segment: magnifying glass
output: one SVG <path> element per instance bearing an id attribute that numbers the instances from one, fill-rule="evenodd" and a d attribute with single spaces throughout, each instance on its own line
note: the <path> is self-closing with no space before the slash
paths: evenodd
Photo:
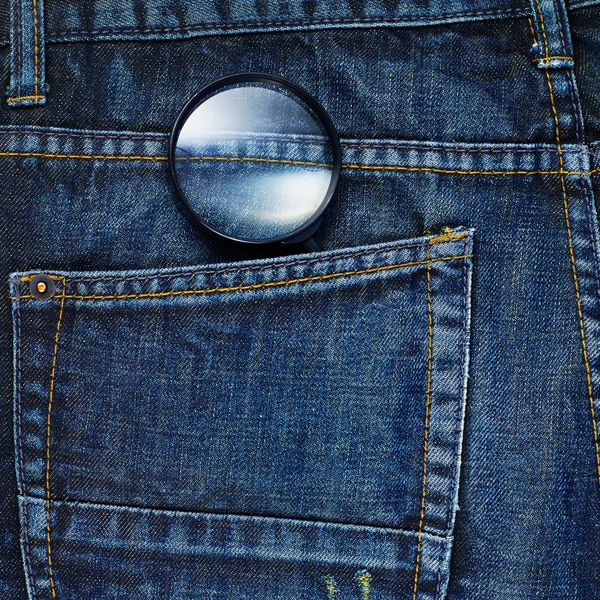
<path id="1" fill-rule="evenodd" d="M 319 249 L 313 237 L 336 187 L 341 169 L 341 150 L 339 138 L 330 118 L 318 101 L 298 85 L 279 77 L 266 74 L 252 73 L 229 76 L 209 84 L 188 102 L 176 120 L 170 139 L 169 160 L 170 171 L 179 195 L 191 212 L 205 228 L 226 239 L 249 244 L 302 243 L 309 252 Z"/>

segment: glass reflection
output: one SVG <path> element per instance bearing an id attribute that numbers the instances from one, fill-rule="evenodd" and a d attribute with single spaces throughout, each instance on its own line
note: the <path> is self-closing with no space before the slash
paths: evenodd
<path id="1" fill-rule="evenodd" d="M 332 179 L 333 159 L 332 144 L 318 118 L 299 98 L 276 86 L 252 83 L 225 88 L 204 99 L 190 114 L 180 130 L 176 143 L 175 170 L 181 190 L 191 208 L 209 228 L 232 238 L 250 241 L 264 241 L 285 237 L 301 229 L 321 207 Z"/>

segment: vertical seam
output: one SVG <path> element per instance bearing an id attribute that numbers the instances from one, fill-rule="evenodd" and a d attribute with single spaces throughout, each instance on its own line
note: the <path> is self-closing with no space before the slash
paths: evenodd
<path id="1" fill-rule="evenodd" d="M 539 0 L 535 0 L 536 5 L 540 19 L 540 23 L 543 39 L 545 57 L 548 58 L 549 54 L 548 42 L 543 14 L 540 4 Z M 547 68 L 547 63 L 545 64 L 546 68 Z"/>
<path id="2" fill-rule="evenodd" d="M 440 595 L 440 591 L 442 579 L 442 568 L 441 570 L 442 562 L 442 551 L 444 547 L 442 543 L 440 543 L 438 548 L 437 557 L 437 582 L 435 595 L 434 600 L 438 600 Z"/>
<path id="3" fill-rule="evenodd" d="M 578 273 L 574 248 L 564 170 L 564 163 L 560 135 L 560 128 L 551 76 L 548 67 L 545 71 L 547 80 L 555 126 L 556 138 L 560 169 L 560 177 L 563 199 L 563 206 L 567 229 L 569 252 L 574 282 L 577 310 L 586 377 L 586 382 L 591 414 L 596 460 L 598 482 L 600 483 L 600 446 L 596 421 L 592 378 L 584 324 Z"/>
<path id="4" fill-rule="evenodd" d="M 466 346 L 468 342 L 467 321 L 467 299 L 468 295 L 467 280 L 467 261 L 463 260 L 463 268 L 462 311 L 463 313 L 461 326 L 464 333 L 464 342 L 462 346 L 461 363 L 461 373 L 464 372 L 466 359 Z M 457 477 L 453 482 L 451 494 L 451 502 L 449 502 L 446 514 L 447 531 L 450 532 L 450 527 L 452 516 L 451 512 L 453 503 L 456 493 L 456 489 L 459 483 Z M 458 402 L 454 423 L 456 431 L 461 427 L 462 409 L 462 405 Z M 460 443 L 460 436 L 458 436 L 456 442 L 456 451 L 453 456 L 453 460 L 457 462 Z M 466 254 L 468 240 L 465 237 L 463 246 Z M 465 393 L 461 388 L 461 394 Z"/>
<path id="5" fill-rule="evenodd" d="M 575 88 L 573 74 L 569 68 L 567 75 L 567 79 L 568 83 L 571 102 L 573 109 L 573 113 L 575 124 L 575 133 L 578 144 L 582 144 L 584 140 L 583 139 L 583 133 L 582 129 L 580 125 L 580 120 L 581 114 L 577 106 L 575 98 Z"/>
<path id="6" fill-rule="evenodd" d="M 552 0 L 558 22 L 558 30 L 561 41 L 562 53 L 563 55 L 567 54 L 566 49 L 566 43 L 563 31 L 565 24 L 563 20 L 561 11 L 556 2 L 556 0 Z"/>
<path id="7" fill-rule="evenodd" d="M 418 532 L 417 550 L 415 562 L 415 570 L 413 586 L 413 600 L 416 600 L 418 588 L 421 557 L 423 529 L 424 523 L 427 488 L 427 466 L 429 431 L 429 418 L 431 399 L 432 366 L 433 334 L 433 321 L 431 295 L 431 274 L 430 251 L 428 247 L 427 252 L 427 260 L 426 277 L 427 299 L 428 334 L 427 351 L 427 370 L 426 391 L 424 441 L 423 448 L 423 481 Z"/>
<path id="8" fill-rule="evenodd" d="M 538 43 L 533 24 L 533 21 L 531 17 L 528 17 L 528 21 L 531 34 L 533 39 L 534 45 L 538 45 Z"/>
<path id="9" fill-rule="evenodd" d="M 55 335 L 50 380 L 47 419 L 46 454 L 46 470 L 45 477 L 46 499 L 46 539 L 47 551 L 48 573 L 52 598 L 56 600 L 56 588 L 54 578 L 51 543 L 51 514 L 50 516 L 51 507 L 50 470 L 51 463 L 50 459 L 51 425 L 51 418 L 55 384 L 56 367 L 60 332 L 63 314 L 65 300 L 66 282 L 64 277 L 62 278 L 62 289 L 59 313 Z"/>
<path id="10" fill-rule="evenodd" d="M 16 2 L 17 10 L 17 27 L 16 36 L 18 41 L 16 50 L 16 72 L 14 75 L 17 80 L 17 87 L 18 91 L 16 95 L 21 96 L 22 64 L 23 41 L 22 38 L 23 34 L 22 17 L 22 9 L 21 0 L 13 0 Z"/>
<path id="11" fill-rule="evenodd" d="M 454 464 L 458 464 L 459 451 L 464 444 L 460 439 L 464 434 L 467 397 L 468 374 L 467 369 L 467 351 L 470 341 L 470 332 L 468 328 L 468 313 L 470 302 L 468 282 L 469 270 L 466 258 L 463 262 L 462 295 L 462 325 L 463 339 L 460 364 L 462 381 L 461 392 L 461 396 L 463 404 L 459 404 L 456 414 L 455 425 L 455 430 L 459 432 L 459 437 L 453 459 Z M 451 511 L 460 481 L 461 471 L 457 468 L 456 476 L 454 480 L 446 517 L 448 537 L 454 533 L 451 530 Z M 438 580 L 436 590 L 435 600 L 441 599 L 441 565 L 438 565 Z M 466 256 L 468 248 L 468 239 L 464 238 L 464 252 Z M 448 546 L 446 551 L 451 553 L 452 546 Z"/>
<path id="12" fill-rule="evenodd" d="M 34 95 L 37 96 L 39 95 L 39 86 L 38 88 L 39 80 L 39 56 L 38 23 L 38 7 L 37 0 L 33 0 L 34 33 Z"/>
<path id="13" fill-rule="evenodd" d="M 594 243 L 593 253 L 596 278 L 596 290 L 598 294 L 598 298 L 600 299 L 600 268 L 596 248 L 597 243 L 596 232 L 593 224 L 594 220 L 591 208 L 591 200 L 588 185 L 586 181 L 582 179 L 581 183 L 584 193 L 586 209 L 588 220 L 588 229 L 591 237 Z"/>
<path id="14" fill-rule="evenodd" d="M 30 557 L 31 552 L 29 544 L 29 521 L 28 504 L 24 468 L 24 458 L 22 444 L 22 427 L 21 384 L 22 378 L 21 355 L 21 335 L 20 302 L 18 291 L 15 303 L 16 345 L 15 367 L 16 385 L 16 395 L 15 399 L 16 405 L 17 423 L 16 442 L 19 459 L 18 468 L 19 475 L 23 496 L 23 543 L 24 565 L 26 579 L 30 582 L 33 600 L 37 599 L 37 592 Z"/>

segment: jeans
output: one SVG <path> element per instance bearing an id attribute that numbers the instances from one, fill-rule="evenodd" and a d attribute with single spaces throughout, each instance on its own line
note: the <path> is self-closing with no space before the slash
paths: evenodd
<path id="1" fill-rule="evenodd" d="M 254 2 L 155 0 L 1 0 L 0 59 L 8 90 L 0 106 L 1 351 L 0 478 L 0 597 L 9 600 L 199 599 L 232 600 L 600 600 L 600 257 L 597 203 L 600 191 L 600 4 L 599 0 L 460 0 Z M 322 251 L 306 253 L 281 245 L 249 248 L 209 236 L 178 198 L 167 168 L 168 134 L 182 106 L 200 89 L 221 76 L 260 71 L 285 77 L 309 91 L 328 111 L 342 139 L 343 164 L 339 185 L 316 236 Z M 274 158 L 273 149 L 256 144 L 256 153 Z"/>

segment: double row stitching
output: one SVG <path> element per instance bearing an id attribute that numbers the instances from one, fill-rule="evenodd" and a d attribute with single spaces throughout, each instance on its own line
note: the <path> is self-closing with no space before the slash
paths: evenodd
<path id="1" fill-rule="evenodd" d="M 460 475 L 458 465 L 464 432 L 464 418 L 467 406 L 467 383 L 468 379 L 467 366 L 467 351 L 470 341 L 470 332 L 468 328 L 469 286 L 469 267 L 466 260 L 463 264 L 462 293 L 462 315 L 461 330 L 463 334 L 463 341 L 461 345 L 461 354 L 460 363 L 462 371 L 462 383 L 461 388 L 462 404 L 457 404 L 455 420 L 455 430 L 458 434 L 451 462 L 456 466 L 455 475 L 450 496 L 450 500 L 447 504 L 446 519 L 448 537 L 452 532 L 452 523 L 453 517 L 452 512 L 456 510 L 455 501 Z M 435 600 L 441 600 L 440 592 L 442 585 L 442 569 L 438 567 L 437 583 Z M 443 547 L 439 548 L 437 560 L 439 566 Z M 468 239 L 464 239 L 464 253 L 467 253 Z M 450 551 L 451 545 L 446 548 L 446 552 Z"/>
<path id="2" fill-rule="evenodd" d="M 64 288 L 61 297 L 61 301 L 65 299 L 94 300 L 109 300 L 151 298 L 191 295 L 205 295 L 215 293 L 225 293 L 284 286 L 308 282 L 322 281 L 341 277 L 362 275 L 413 266 L 427 265 L 434 262 L 451 261 L 469 258 L 473 255 L 463 255 L 432 258 L 428 260 L 401 263 L 358 270 L 338 272 L 329 274 L 254 284 L 248 284 L 235 286 L 181 290 L 175 290 L 160 292 L 100 295 L 91 294 L 87 295 L 66 294 Z M 33 299 L 32 294 L 21 298 Z M 67 282 L 62 277 L 63 285 Z"/>
<path id="3" fill-rule="evenodd" d="M 545 69 L 555 127 L 558 154 L 561 170 L 561 184 L 563 199 L 563 205 L 567 231 L 569 252 L 574 282 L 577 310 L 586 377 L 586 382 L 589 401 L 592 424 L 598 480 L 600 484 L 600 444 L 595 412 L 594 401 L 593 385 L 584 324 L 578 273 L 574 248 L 569 209 L 560 136 L 560 126 L 551 76 L 548 68 Z M 543 16 L 538 0 L 536 2 L 540 15 L 541 25 L 544 38 L 546 38 Z"/>
<path id="4" fill-rule="evenodd" d="M 505 175 L 564 175 L 587 176 L 600 170 L 596 169 L 588 172 L 574 171 L 564 171 L 564 165 L 558 170 L 476 170 L 444 169 L 433 167 L 417 167 L 390 165 L 341 164 L 343 169 L 382 171 L 417 172 L 428 172 L 444 174 L 473 175 L 486 175 L 490 176 Z M 64 159 L 113 160 L 164 162 L 168 160 L 168 156 L 115 155 L 58 154 L 39 152 L 11 152 L 5 151 L 0 153 L 0 157 L 30 157 Z M 304 163 L 315 166 L 321 166 L 321 163 L 311 163 Z M 280 162 L 279 159 L 259 159 Z"/>
<path id="5" fill-rule="evenodd" d="M 17 17 L 18 28 L 16 34 L 18 41 L 17 49 L 16 49 L 18 65 L 18 72 L 17 93 L 6 99 L 9 105 L 25 100 L 32 100 L 36 103 L 45 97 L 39 90 L 39 29 L 38 6 L 38 0 L 33 0 L 34 53 L 34 93 L 29 95 L 22 95 L 21 92 L 22 54 L 22 9 L 20 0 L 17 3 L 19 13 Z"/>
<path id="6" fill-rule="evenodd" d="M 555 60 L 573 60 L 575 59 L 571 56 L 549 56 L 541 58 L 536 58 L 532 59 L 532 62 L 536 62 L 543 61 L 543 62 Z"/>
<path id="7" fill-rule="evenodd" d="M 546 32 L 544 19 L 543 12 L 540 5 L 539 0 L 536 0 L 536 5 L 540 19 L 540 24 L 542 32 L 543 41 L 545 56 L 546 60 L 549 56 L 549 52 L 547 36 Z"/>
<path id="8" fill-rule="evenodd" d="M 55 386 L 55 379 L 59 339 L 65 301 L 66 283 L 65 278 L 62 278 L 62 289 L 59 313 L 55 335 L 50 381 L 47 417 L 46 456 L 45 482 L 46 500 L 46 539 L 47 551 L 48 573 L 52 598 L 56 600 L 56 588 L 55 584 L 52 558 L 51 537 L 51 495 L 50 478 L 51 456 L 50 450 L 51 438 L 51 418 Z"/>
<path id="9" fill-rule="evenodd" d="M 430 146 L 406 143 L 395 143 L 359 142 L 341 141 L 341 146 L 346 148 L 394 150 L 416 150 L 424 153 L 433 151 L 478 154 L 519 154 L 556 153 L 556 149 L 544 147 L 488 148 L 473 147 L 475 148 L 459 147 Z M 169 134 L 164 132 L 157 132 L 145 134 L 93 133 L 65 131 L 49 131 L 33 127 L 25 129 L 0 129 L 0 135 L 21 135 L 29 137 L 33 135 L 45 137 L 64 137 L 72 139 L 84 139 L 134 141 L 148 141 L 162 144 L 167 141 Z M 279 142 L 286 140 L 280 137 L 269 137 L 263 136 L 257 139 L 264 142 L 272 141 Z M 292 140 L 296 144 L 316 144 L 316 141 Z"/>
<path id="10" fill-rule="evenodd" d="M 397 245 L 381 248 L 335 254 L 326 258 L 321 257 L 308 259 L 285 261 L 270 263 L 261 266 L 231 267 L 220 269 L 203 269 L 185 272 L 163 274 L 159 273 L 143 276 L 101 276 L 95 277 L 69 278 L 69 282 L 96 282 L 107 281 L 111 282 L 142 281 L 191 277 L 202 275 L 207 276 L 212 276 L 230 273 L 239 274 L 247 272 L 261 273 L 267 270 L 284 267 L 286 268 L 312 265 L 316 263 L 323 265 L 331 264 L 336 261 L 367 256 L 374 256 L 384 253 L 401 251 L 466 239 L 469 235 L 465 232 L 436 235 L 425 242 Z M 18 278 L 18 282 L 26 282 L 31 280 L 35 275 L 27 275 Z M 49 275 L 53 277 L 61 277 Z"/>
<path id="11" fill-rule="evenodd" d="M 431 296 L 431 260 L 429 248 L 427 251 L 427 258 L 428 260 L 426 272 L 427 304 L 428 330 L 427 353 L 427 366 L 426 393 L 423 462 L 423 471 L 421 504 L 418 531 L 417 549 L 415 563 L 415 570 L 413 586 L 413 600 L 416 600 L 418 588 L 421 557 L 423 528 L 424 524 L 426 496 L 427 492 L 427 464 L 429 432 L 429 419 L 431 399 L 432 365 L 433 367 L 433 320 Z"/>
<path id="12" fill-rule="evenodd" d="M 39 52 L 38 29 L 38 11 L 37 0 L 33 0 L 33 10 L 34 32 L 34 97 L 40 98 L 39 91 Z"/>
<path id="13" fill-rule="evenodd" d="M 23 427 L 21 389 L 22 383 L 21 327 L 20 305 L 18 296 L 15 308 L 16 341 L 15 348 L 16 406 L 17 428 L 16 443 L 18 455 L 18 471 L 22 492 L 24 497 L 23 502 L 23 551 L 25 566 L 25 572 L 26 578 L 31 586 L 32 600 L 36 600 L 38 596 L 35 579 L 31 564 L 31 551 L 29 543 L 29 514 L 27 497 L 28 493 L 24 471 L 24 456 L 22 444 Z"/>

